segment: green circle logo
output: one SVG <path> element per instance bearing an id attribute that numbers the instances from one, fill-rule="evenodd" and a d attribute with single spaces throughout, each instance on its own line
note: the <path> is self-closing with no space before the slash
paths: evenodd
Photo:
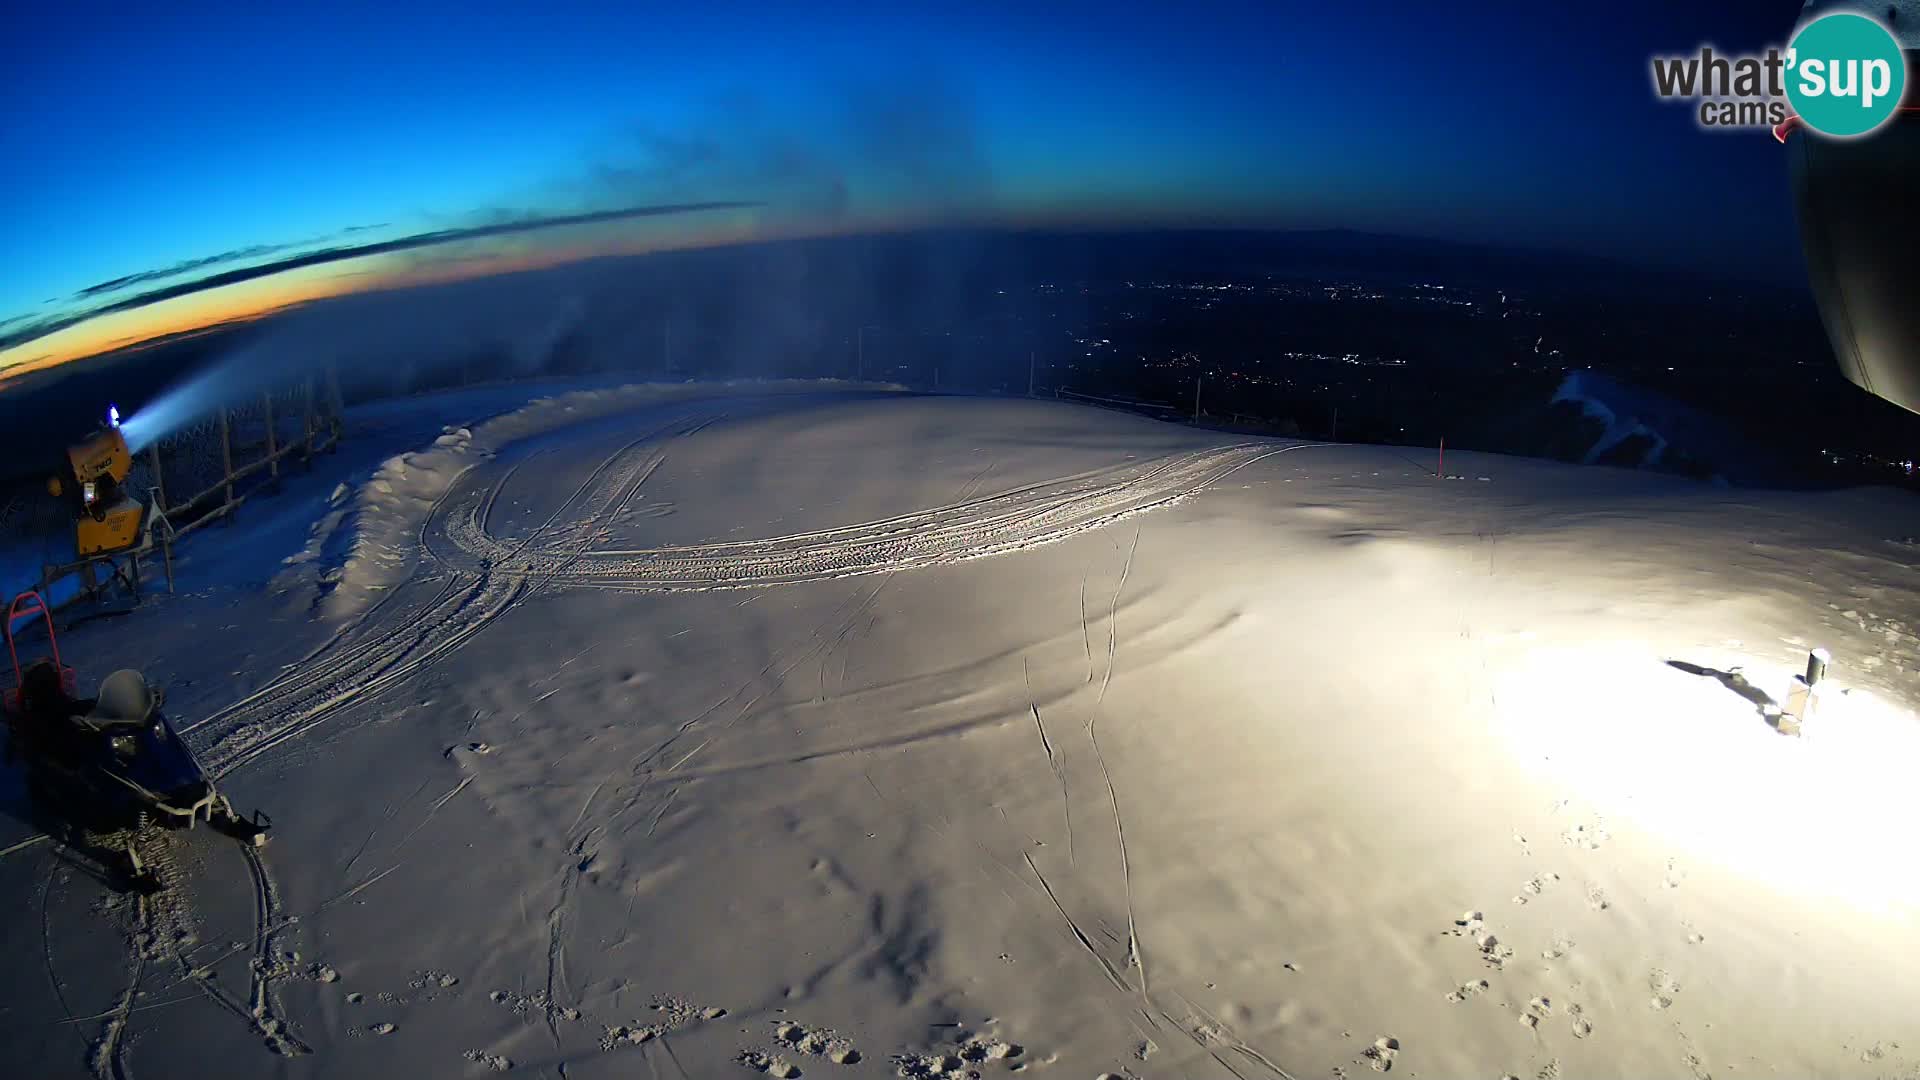
<path id="1" fill-rule="evenodd" d="M 1839 137 L 1860 136 L 1876 129 L 1894 114 L 1904 95 L 1906 74 L 1904 57 L 1898 40 L 1882 24 L 1858 13 L 1840 12 L 1821 17 L 1805 25 L 1789 44 L 1786 95 L 1806 125 L 1821 134 Z"/>

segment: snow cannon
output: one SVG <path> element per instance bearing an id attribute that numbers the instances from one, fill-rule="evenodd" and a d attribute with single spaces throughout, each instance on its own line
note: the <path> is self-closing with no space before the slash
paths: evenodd
<path id="1" fill-rule="evenodd" d="M 74 513 L 76 550 L 80 558 L 115 554 L 138 545 L 147 515 L 147 506 L 127 493 L 124 486 L 131 471 L 133 456 L 120 428 L 117 409 L 110 406 L 108 426 L 67 450 L 65 471 L 49 480 L 47 490 L 57 498 L 66 498 Z"/>
<path id="2" fill-rule="evenodd" d="M 1888 27 L 1902 47 L 1907 76 L 1903 99 L 1891 118 L 1873 132 L 1853 138 L 1829 138 L 1791 119 L 1774 132 L 1788 147 L 1799 228 L 1812 288 L 1839 366 L 1848 379 L 1872 394 L 1920 413 L 1920 303 L 1920 206 L 1920 66 L 1920 0 L 1808 0 L 1801 23 L 1836 12 L 1859 12 Z"/>

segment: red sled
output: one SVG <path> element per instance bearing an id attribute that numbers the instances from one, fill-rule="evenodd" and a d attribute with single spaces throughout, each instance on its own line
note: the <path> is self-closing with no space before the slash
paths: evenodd
<path id="1" fill-rule="evenodd" d="M 37 615 L 41 617 L 45 625 L 53 665 L 59 670 L 63 692 L 70 697 L 75 695 L 77 687 L 77 674 L 74 668 L 64 665 L 60 657 L 54 626 L 49 608 L 38 592 L 29 590 L 18 594 L 9 605 L 4 631 L 4 635 L 13 669 L 13 687 L 0 696 L 0 706 L 9 717 L 18 717 L 21 713 L 21 699 L 24 667 L 19 656 L 15 635 L 16 624 Z"/>

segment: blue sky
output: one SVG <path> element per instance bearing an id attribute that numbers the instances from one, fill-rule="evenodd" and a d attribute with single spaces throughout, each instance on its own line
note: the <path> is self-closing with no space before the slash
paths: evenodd
<path id="1" fill-rule="evenodd" d="M 1058 5 L 873 14 L 827 5 L 528 6 L 421 16 L 343 5 L 299 13 L 201 6 L 184 15 L 16 11 L 0 51 L 0 96 L 11 104 L 0 132 L 0 319 L 72 310 L 75 292 L 109 279 L 255 246 L 336 242 L 353 226 L 379 237 L 635 203 L 740 198 L 768 201 L 770 214 L 825 215 L 845 228 L 903 213 L 1031 221 L 1339 226 L 1568 249 L 1646 261 L 1798 272 L 1784 158 L 1765 136 L 1702 133 L 1684 110 L 1653 102 L 1646 58 L 1702 44 L 1748 50 L 1787 37 L 1797 4 L 1749 4 L 1716 14 L 1636 1 L 1580 6 L 1166 5 L 1151 9 Z"/>

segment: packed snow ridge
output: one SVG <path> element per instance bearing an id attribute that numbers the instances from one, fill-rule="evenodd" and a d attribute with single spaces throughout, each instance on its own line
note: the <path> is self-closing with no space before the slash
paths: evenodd
<path id="1" fill-rule="evenodd" d="M 850 389 L 897 392 L 905 388 L 890 384 L 853 384 L 840 380 L 777 380 L 743 379 L 696 383 L 640 383 L 539 397 L 516 409 L 469 426 L 447 426 L 428 448 L 399 454 L 385 461 L 356 490 L 344 482 L 331 494 L 329 510 L 315 523 L 305 549 L 284 561 L 294 571 L 280 578 L 281 589 L 307 584 L 320 586 L 320 614 L 331 619 L 354 615 L 412 574 L 419 553 L 418 532 L 462 475 L 513 443 L 646 405 L 735 394 L 774 395 L 818 393 Z"/>

